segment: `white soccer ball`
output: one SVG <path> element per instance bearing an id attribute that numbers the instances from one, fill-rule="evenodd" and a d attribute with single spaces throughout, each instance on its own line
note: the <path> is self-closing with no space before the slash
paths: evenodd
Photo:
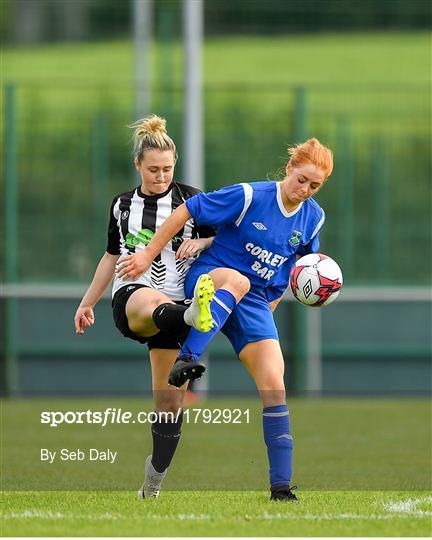
<path id="1" fill-rule="evenodd" d="M 303 304 L 310 306 L 319 307 L 326 306 L 334 302 L 339 295 L 343 282 L 343 278 L 341 270 L 336 262 L 328 256 L 319 253 L 315 253 L 301 257 L 292 268 L 290 274 L 289 286 L 296 299 Z"/>

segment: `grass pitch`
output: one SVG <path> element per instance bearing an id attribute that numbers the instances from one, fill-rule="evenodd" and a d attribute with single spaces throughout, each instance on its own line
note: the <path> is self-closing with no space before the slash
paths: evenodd
<path id="1" fill-rule="evenodd" d="M 292 399 L 288 400 L 291 416 L 291 428 L 294 438 L 294 482 L 307 491 L 423 491 L 431 489 L 431 409 L 427 399 L 379 399 L 375 398 L 327 399 Z M 150 412 L 154 409 L 151 401 L 134 398 L 112 398 L 46 399 L 13 399 L 2 402 L 3 441 L 2 446 L 2 489 L 9 491 L 132 491 L 139 487 L 145 458 L 151 453 L 150 424 L 135 423 L 121 424 L 65 423 L 53 428 L 41 422 L 41 411 L 103 411 L 109 408 L 119 411 L 132 411 L 134 420 L 140 411 Z M 262 433 L 262 410 L 259 398 L 221 397 L 207 400 L 196 407 L 190 407 L 183 421 L 182 436 L 170 473 L 165 482 L 165 489 L 175 491 L 262 491 L 268 488 L 268 465 Z M 240 423 L 216 421 L 216 411 L 249 411 L 249 422 L 243 417 Z M 91 448 L 118 452 L 114 463 L 88 460 Z M 80 449 L 86 456 L 81 460 L 60 460 L 61 449 L 71 452 Z M 41 458 L 41 448 L 58 452 L 52 464 Z M 212 415 L 210 423 L 203 422 L 204 410 Z"/>
<path id="2" fill-rule="evenodd" d="M 336 86 L 340 84 L 390 83 L 397 84 L 429 84 L 428 74 L 430 33 L 426 31 L 420 32 L 385 32 L 310 33 L 287 36 L 264 36 L 206 37 L 204 44 L 204 79 L 206 84 L 271 84 L 312 84 L 333 82 Z M 35 83 L 47 81 L 72 82 L 89 85 L 117 84 L 133 85 L 133 43 L 129 40 L 89 43 L 59 43 L 35 46 L 4 47 L 3 57 L 5 80 L 20 83 Z M 175 69 L 170 74 L 176 84 L 182 82 L 182 43 L 178 41 L 173 43 L 171 54 Z M 151 48 L 151 73 L 158 73 L 158 64 L 163 53 L 156 41 Z"/>
<path id="3" fill-rule="evenodd" d="M 430 34 L 426 32 L 371 32 L 367 33 L 323 33 L 292 36 L 262 37 L 253 36 L 206 38 L 203 48 L 204 85 L 212 95 L 207 108 L 219 107 L 221 99 L 227 107 L 242 108 L 252 106 L 266 110 L 266 115 L 282 113 L 288 104 L 290 111 L 292 106 L 289 88 L 305 85 L 309 90 L 311 111 L 318 113 L 346 114 L 359 120 L 358 116 L 366 118 L 360 123 L 373 132 L 377 129 L 377 118 L 384 110 L 391 113 L 385 120 L 394 130 L 398 124 L 390 121 L 393 115 L 415 117 L 414 132 L 423 132 L 420 119 L 429 112 L 429 79 L 428 75 Z M 69 123 L 59 124 L 57 114 L 70 112 L 75 122 L 77 112 L 82 113 L 92 107 L 98 110 L 103 105 L 125 111 L 130 110 L 134 90 L 133 45 L 131 41 L 111 41 L 94 43 L 65 43 L 26 47 L 5 47 L 3 54 L 4 81 L 16 83 L 32 109 L 32 118 L 38 109 L 46 120 L 53 113 L 55 120 L 51 125 L 45 121 L 46 129 L 69 130 Z M 183 73 L 182 42 L 174 42 L 171 52 L 174 69 L 170 72 L 171 84 L 177 87 L 182 85 Z M 153 76 L 153 95 L 157 97 L 166 81 L 162 76 L 158 79 L 161 48 L 156 42 L 151 49 L 151 72 Z M 175 92 L 169 96 L 171 109 L 181 107 L 182 95 Z M 165 107 L 154 99 L 153 108 Z M 403 134 L 411 124 L 403 121 Z"/>
<path id="4" fill-rule="evenodd" d="M 137 501 L 134 492 L 7 492 L 3 496 L 2 536 L 197 536 L 427 536 L 431 534 L 432 497 L 422 492 L 310 492 L 298 493 L 301 501 L 297 503 L 270 502 L 266 492 L 163 492 L 158 500 Z"/>
<path id="5" fill-rule="evenodd" d="M 427 536 L 431 534 L 432 505 L 430 464 L 431 444 L 430 404 L 424 399 L 290 399 L 295 448 L 294 484 L 299 484 L 299 503 L 270 502 L 267 487 L 267 464 L 261 430 L 260 405 L 256 398 L 221 398 L 208 400 L 199 406 L 209 408 L 250 408 L 251 424 L 221 426 L 199 423 L 184 424 L 181 443 L 159 500 L 138 501 L 136 494 L 142 480 L 143 463 L 151 445 L 149 426 L 108 426 L 101 428 L 72 424 L 52 428 L 40 425 L 40 411 L 102 410 L 108 406 L 122 406 L 123 410 L 152 410 L 151 402 L 138 399 L 80 399 L 13 399 L 2 402 L 2 506 L 1 535 L 6 536 L 399 536 Z M 117 464 L 56 463 L 41 463 L 37 452 L 43 444 L 52 449 L 94 446 L 110 447 L 120 453 Z"/>

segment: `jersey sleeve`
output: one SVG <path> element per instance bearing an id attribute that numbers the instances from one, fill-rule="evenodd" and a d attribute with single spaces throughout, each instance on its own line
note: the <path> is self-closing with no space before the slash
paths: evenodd
<path id="1" fill-rule="evenodd" d="M 117 220 L 114 214 L 114 210 L 117 200 L 118 199 L 114 199 L 111 205 L 110 209 L 110 213 L 108 229 L 108 235 L 107 246 L 106 250 L 109 254 L 114 255 L 120 255 L 120 234 L 118 226 Z"/>
<path id="2" fill-rule="evenodd" d="M 217 191 L 209 193 L 200 193 L 192 197 L 186 201 L 186 205 L 190 213 L 198 225 L 208 225 L 219 226 L 235 222 L 242 213 L 245 203 L 245 192 L 242 185 L 236 183 L 236 185 L 225 187 Z"/>
<path id="3" fill-rule="evenodd" d="M 197 227 L 198 238 L 210 238 L 216 235 L 217 232 L 215 228 L 211 226 L 207 225 L 201 225 Z"/>
<path id="4" fill-rule="evenodd" d="M 310 240 L 305 244 L 301 244 L 297 252 L 298 255 L 303 256 L 312 253 L 318 253 L 320 245 L 319 235 L 325 221 L 325 214 L 322 210 L 322 215 L 320 219 L 315 227 L 314 231 L 312 233 Z"/>

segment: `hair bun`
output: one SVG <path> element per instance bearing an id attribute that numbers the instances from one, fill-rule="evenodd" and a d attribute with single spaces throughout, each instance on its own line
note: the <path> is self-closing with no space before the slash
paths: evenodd
<path id="1" fill-rule="evenodd" d="M 135 137 L 141 137 L 147 135 L 163 134 L 167 133 L 166 128 L 166 120 L 156 115 L 151 115 L 135 122 L 132 127 L 135 128 Z"/>
<path id="2" fill-rule="evenodd" d="M 288 154 L 290 157 L 290 162 L 293 167 L 301 166 L 306 163 L 311 163 L 322 169 L 327 177 L 331 174 L 333 167 L 333 155 L 331 150 L 322 144 L 315 136 L 302 143 L 288 148 Z"/>
<path id="3" fill-rule="evenodd" d="M 172 150 L 174 154 L 175 159 L 177 159 L 177 154 L 175 145 L 173 141 L 168 135 L 166 127 L 166 119 L 154 114 L 138 120 L 128 127 L 133 128 L 134 157 L 139 161 L 143 160 L 144 151 L 153 149 L 164 150 Z"/>

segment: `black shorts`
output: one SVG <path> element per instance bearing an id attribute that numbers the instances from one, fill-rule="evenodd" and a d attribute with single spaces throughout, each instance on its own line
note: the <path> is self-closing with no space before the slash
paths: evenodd
<path id="1" fill-rule="evenodd" d="M 144 337 L 138 336 L 129 328 L 125 308 L 127 302 L 132 293 L 141 288 L 149 288 L 144 285 L 140 284 L 134 285 L 126 285 L 118 290 L 115 294 L 112 300 L 113 315 L 114 321 L 116 326 L 123 335 L 131 339 L 147 345 L 149 350 L 153 348 L 168 349 L 180 349 L 183 343 L 186 339 L 189 333 L 190 327 L 185 325 L 183 329 L 170 332 L 164 331 L 160 331 L 156 334 L 150 337 Z M 185 305 L 184 301 L 177 301 L 176 304 L 181 305 Z"/>

